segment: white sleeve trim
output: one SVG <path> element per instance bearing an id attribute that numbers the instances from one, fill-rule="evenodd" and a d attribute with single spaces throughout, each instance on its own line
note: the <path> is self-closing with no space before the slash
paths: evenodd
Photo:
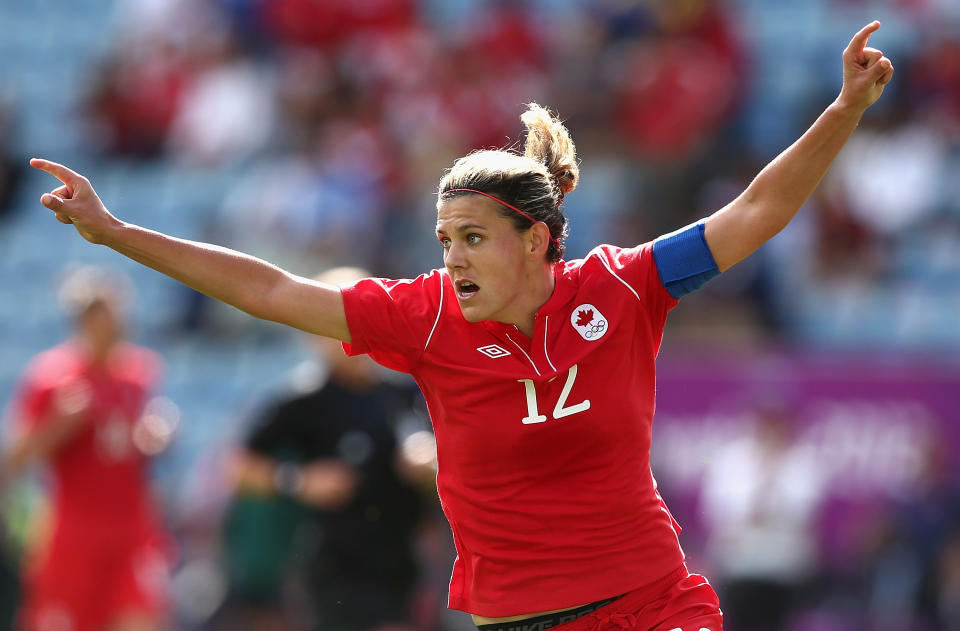
<path id="1" fill-rule="evenodd" d="M 614 272 L 605 259 L 603 255 L 596 255 L 607 271 L 625 286 L 636 297 L 638 301 L 642 302 L 642 301 L 636 290 L 623 279 Z"/>
<path id="2" fill-rule="evenodd" d="M 441 271 L 438 275 L 440 286 L 440 295 L 437 313 L 435 320 L 424 346 L 423 351 L 425 352 L 437 327 L 443 309 L 444 291 L 443 275 Z"/>

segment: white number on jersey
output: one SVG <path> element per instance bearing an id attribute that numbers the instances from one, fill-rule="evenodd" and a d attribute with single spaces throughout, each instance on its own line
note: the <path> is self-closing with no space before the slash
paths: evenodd
<path id="1" fill-rule="evenodd" d="M 590 400 L 586 399 L 576 404 L 566 407 L 567 401 L 577 376 L 578 368 L 576 364 L 569 369 L 566 381 L 552 413 L 554 419 L 558 419 L 588 410 L 590 406 Z M 532 379 L 519 379 L 518 382 L 524 383 L 527 407 L 527 416 L 521 419 L 523 424 L 532 424 L 545 422 L 548 418 L 539 412 L 536 389 Z"/>

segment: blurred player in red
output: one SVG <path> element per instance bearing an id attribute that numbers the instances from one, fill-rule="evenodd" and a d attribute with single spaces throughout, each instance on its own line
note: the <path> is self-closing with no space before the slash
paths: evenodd
<path id="1" fill-rule="evenodd" d="M 37 159 L 31 163 L 64 183 L 40 200 L 90 242 L 100 243 L 251 314 L 343 341 L 348 354 L 367 353 L 383 365 L 413 374 L 426 397 L 438 444 L 438 490 L 458 552 L 450 583 L 449 606 L 469 612 L 483 631 L 541 631 L 562 625 L 566 631 L 613 628 L 658 631 L 721 631 L 722 617 L 714 590 L 703 577 L 688 572 L 678 538 L 679 530 L 658 493 L 649 465 L 655 385 L 655 361 L 667 315 L 681 297 L 746 257 L 787 225 L 815 188 L 865 113 L 893 76 L 892 63 L 866 41 L 880 26 L 876 21 L 859 30 L 842 54 L 844 82 L 839 96 L 795 143 L 764 168 L 741 195 L 703 221 L 633 248 L 599 245 L 583 259 L 562 260 L 567 225 L 561 202 L 577 185 L 579 173 L 574 147 L 565 127 L 537 104 L 521 116 L 528 131 L 524 156 L 508 151 L 478 151 L 458 160 L 440 182 L 436 230 L 445 266 L 412 280 L 368 279 L 339 287 L 298 278 L 262 261 L 223 248 L 176 239 L 120 221 L 107 211 L 87 179 L 59 164 Z"/>
<path id="2" fill-rule="evenodd" d="M 13 440 L 1 464 L 4 479 L 18 473 L 33 461 L 46 461 L 52 475 L 50 522 L 28 555 L 24 571 L 24 599 L 19 622 L 25 631 L 149 631 L 161 628 L 164 619 L 169 556 L 153 505 L 147 472 L 147 457 L 160 451 L 169 440 L 172 419 L 147 401 L 162 368 L 155 353 L 123 341 L 123 280 L 95 267 L 78 269 L 65 280 L 60 297 L 75 326 L 75 334 L 70 340 L 37 356 L 28 366 L 13 404 Z"/>

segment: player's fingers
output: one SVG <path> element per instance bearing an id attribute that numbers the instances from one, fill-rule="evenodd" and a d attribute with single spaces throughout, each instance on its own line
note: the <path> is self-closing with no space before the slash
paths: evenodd
<path id="1" fill-rule="evenodd" d="M 847 47 L 845 52 L 852 53 L 859 53 L 865 48 L 870 36 L 880 28 L 880 22 L 876 20 L 866 25 L 854 35 Z"/>
<path id="2" fill-rule="evenodd" d="M 59 213 L 55 213 L 55 215 L 56 219 L 62 223 L 67 224 L 71 224 L 73 223 L 71 219 L 67 216 L 63 214 L 58 212 Z"/>
<path id="3" fill-rule="evenodd" d="M 889 59 L 885 58 L 881 58 L 874 66 L 869 69 L 872 74 L 872 76 L 878 79 L 884 74 L 886 73 L 888 69 L 892 66 Z"/>
<path id="4" fill-rule="evenodd" d="M 894 72 L 894 68 L 892 62 L 886 58 L 882 58 L 878 64 L 884 70 L 877 82 L 881 85 L 886 85 L 892 79 Z"/>
<path id="5" fill-rule="evenodd" d="M 38 158 L 33 158 L 29 161 L 31 166 L 49 173 L 68 186 L 82 183 L 86 179 L 76 172 L 61 164 L 47 160 Z"/>
<path id="6" fill-rule="evenodd" d="M 71 196 L 71 192 L 67 184 L 57 188 L 50 192 L 49 194 L 56 196 L 62 199 L 69 199 Z"/>
<path id="7" fill-rule="evenodd" d="M 867 47 L 860 54 L 861 65 L 865 68 L 870 68 L 880 60 L 883 56 L 883 52 L 875 48 Z"/>
<path id="8" fill-rule="evenodd" d="M 48 193 L 41 196 L 41 204 L 46 207 L 56 212 L 62 210 L 65 204 L 64 199 L 52 193 Z"/>

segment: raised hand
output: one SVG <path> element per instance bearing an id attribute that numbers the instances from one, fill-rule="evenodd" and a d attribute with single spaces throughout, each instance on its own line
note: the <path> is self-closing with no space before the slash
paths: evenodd
<path id="1" fill-rule="evenodd" d="M 892 63 L 880 50 L 867 46 L 869 37 L 880 28 L 880 21 L 873 21 L 855 34 L 843 53 L 843 86 L 838 101 L 843 105 L 864 110 L 874 103 L 881 95 L 885 86 L 892 78 L 894 71 Z"/>
<path id="2" fill-rule="evenodd" d="M 73 225 L 83 238 L 93 243 L 102 243 L 111 228 L 121 224 L 105 207 L 87 178 L 60 164 L 43 159 L 34 158 L 29 161 L 31 166 L 49 173 L 62 182 L 61 186 L 41 196 L 41 204 L 53 211 L 60 222 Z"/>

